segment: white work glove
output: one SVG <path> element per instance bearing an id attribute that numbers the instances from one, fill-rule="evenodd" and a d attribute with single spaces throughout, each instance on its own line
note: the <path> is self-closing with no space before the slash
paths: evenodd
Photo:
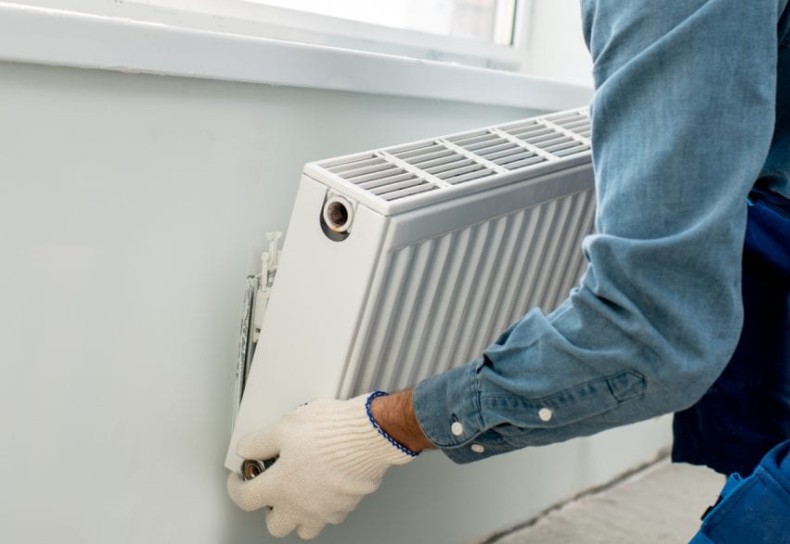
<path id="1" fill-rule="evenodd" d="M 229 474 L 228 491 L 233 501 L 246 512 L 267 506 L 266 520 L 269 532 L 276 537 L 286 536 L 295 529 L 302 539 L 314 539 L 328 523 L 339 524 L 354 509 L 364 496 L 377 490 L 388 467 L 408 463 L 415 455 L 384 434 L 370 415 L 368 400 L 374 395 L 364 395 L 348 400 L 318 400 L 302 406 L 287 414 L 276 424 L 268 429 L 251 433 L 239 439 L 236 452 L 245 459 L 267 460 L 279 456 L 273 465 L 252 480 L 243 481 L 237 473 Z"/>

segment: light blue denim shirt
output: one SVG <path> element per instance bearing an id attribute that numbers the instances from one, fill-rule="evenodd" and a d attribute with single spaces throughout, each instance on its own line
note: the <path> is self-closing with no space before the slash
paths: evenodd
<path id="1" fill-rule="evenodd" d="M 790 112 L 783 109 L 782 77 L 790 82 L 790 69 L 785 69 L 783 15 L 786 0 L 584 0 L 582 4 L 585 37 L 594 61 L 595 96 L 591 105 L 593 156 L 597 193 L 596 233 L 586 239 L 582 248 L 589 265 L 579 285 L 558 309 L 547 315 L 534 308 L 511 327 L 475 361 L 419 383 L 414 392 L 415 413 L 427 437 L 456 462 L 468 462 L 520 448 L 557 442 L 682 409 L 694 403 L 721 373 L 735 347 L 742 323 L 740 267 L 745 226 L 747 194 L 761 173 L 786 194 Z"/>

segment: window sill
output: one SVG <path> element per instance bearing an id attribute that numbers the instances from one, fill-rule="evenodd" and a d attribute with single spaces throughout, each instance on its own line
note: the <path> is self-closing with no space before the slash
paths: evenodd
<path id="1" fill-rule="evenodd" d="M 586 105 L 592 94 L 591 88 L 521 74 L 417 59 L 172 26 L 141 21 L 0 2 L 0 60 L 5 61 L 183 77 L 301 87 L 445 100 L 543 110 L 558 110 Z"/>

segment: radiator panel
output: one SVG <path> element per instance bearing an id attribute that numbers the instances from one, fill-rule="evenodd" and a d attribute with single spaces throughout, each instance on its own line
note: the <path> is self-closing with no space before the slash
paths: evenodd
<path id="1" fill-rule="evenodd" d="M 371 311 L 369 324 L 355 340 L 360 344 L 355 350 L 362 362 L 343 396 L 359 394 L 376 389 L 395 390 L 414 385 L 420 380 L 476 358 L 506 327 L 534 306 L 550 312 L 566 297 L 585 267 L 580 248 L 582 238 L 592 232 L 595 206 L 594 192 L 590 190 L 582 191 L 464 228 L 441 234 L 413 245 L 393 249 L 382 256 L 381 271 L 385 279 L 378 294 L 369 301 Z"/>

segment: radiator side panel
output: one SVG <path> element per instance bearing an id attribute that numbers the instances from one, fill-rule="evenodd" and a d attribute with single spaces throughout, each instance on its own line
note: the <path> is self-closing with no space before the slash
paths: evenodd
<path id="1" fill-rule="evenodd" d="M 303 175 L 288 230 L 279 268 L 225 462 L 227 469 L 238 471 L 241 460 L 235 455 L 235 447 L 239 438 L 248 432 L 272 424 L 284 413 L 311 399 L 333 397 L 355 339 L 382 243 L 386 236 L 387 219 L 364 207 L 357 208 L 351 235 L 342 242 L 331 241 L 322 230 L 318 221 L 328 189 L 320 183 Z"/>

